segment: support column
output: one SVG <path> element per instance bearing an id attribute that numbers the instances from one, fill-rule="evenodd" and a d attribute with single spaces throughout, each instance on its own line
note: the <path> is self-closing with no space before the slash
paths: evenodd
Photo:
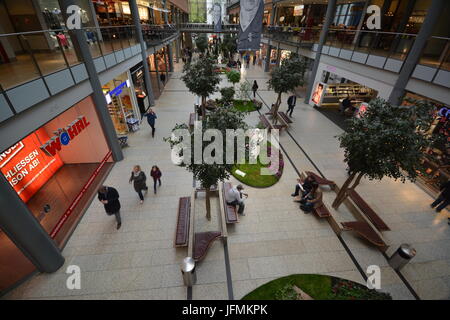
<path id="1" fill-rule="evenodd" d="M 170 42 L 167 46 L 167 53 L 169 57 L 168 66 L 169 64 L 169 72 L 173 72 L 173 51 Z M 168 17 L 168 12 L 164 12 L 164 14 L 165 24 L 169 24 Z M 164 0 L 164 9 L 167 10 L 167 0 Z M 167 66 L 167 63 L 166 64 Z M 168 82 L 168 79 L 167 80 Z"/>
<path id="2" fill-rule="evenodd" d="M 0 208 L 0 227 L 11 240 L 37 268 L 41 272 L 49 273 L 57 271 L 63 265 L 65 260 L 56 244 L 33 216 L 26 204 L 22 201 L 2 173 L 0 175 Z"/>
<path id="3" fill-rule="evenodd" d="M 361 30 L 365 19 L 368 6 L 371 0 L 366 0 L 363 7 L 361 16 L 360 20 L 356 29 L 356 33 L 352 43 L 355 44 L 357 44 L 359 39 L 361 35 Z"/>
<path id="4" fill-rule="evenodd" d="M 433 0 L 418 34 L 406 59 L 403 64 L 402 68 L 391 93 L 389 97 L 388 102 L 395 105 L 399 104 L 404 95 L 406 86 L 420 58 L 422 52 L 428 40 L 431 36 L 434 28 L 439 18 L 443 11 L 445 3 L 445 0 Z"/>
<path id="5" fill-rule="evenodd" d="M 108 110 L 106 100 L 103 94 L 102 87 L 86 40 L 84 30 L 76 29 L 72 31 L 79 46 L 81 56 L 82 56 L 89 78 L 90 83 L 93 91 L 92 96 L 97 114 L 105 136 L 108 146 L 111 150 L 114 161 L 119 161 L 123 160 L 123 153 L 118 141 L 116 132 Z M 59 0 L 61 5 L 61 11 L 66 11 L 67 6 L 76 4 L 74 0 Z"/>
<path id="6" fill-rule="evenodd" d="M 270 44 L 270 39 L 269 37 L 268 43 L 268 47 L 265 61 L 264 72 L 269 72 L 270 68 L 270 55 L 272 48 L 272 47 Z M 272 5 L 272 13 L 271 13 L 269 25 L 272 26 L 274 25 L 275 18 L 276 12 L 276 7 L 274 3 Z"/>
<path id="7" fill-rule="evenodd" d="M 130 9 L 136 30 L 137 37 L 141 47 L 141 51 L 142 61 L 144 72 L 144 80 L 147 93 L 148 103 L 149 101 L 149 106 L 154 106 L 155 102 L 154 96 L 151 84 L 150 73 L 148 65 L 146 45 L 143 38 L 142 30 L 139 17 L 138 8 L 136 0 L 129 0 Z"/>
<path id="8" fill-rule="evenodd" d="M 329 27 L 333 20 L 336 9 L 336 0 L 329 0 L 328 3 L 325 19 L 321 32 L 318 45 L 313 67 L 309 79 L 304 102 L 308 105 L 310 97 L 314 84 L 314 82 L 318 68 L 320 60 L 322 49 L 325 42 Z"/>

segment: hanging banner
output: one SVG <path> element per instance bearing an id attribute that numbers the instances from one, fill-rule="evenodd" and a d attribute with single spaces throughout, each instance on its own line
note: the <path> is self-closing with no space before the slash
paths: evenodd
<path id="1" fill-rule="evenodd" d="M 238 51 L 255 51 L 260 49 L 260 44 L 264 11 L 264 2 L 261 0 L 241 0 L 240 21 L 240 29 L 238 43 Z"/>
<path id="2" fill-rule="evenodd" d="M 213 18 L 214 28 L 214 32 L 222 32 L 222 20 L 221 18 L 222 14 L 221 5 L 218 3 L 214 3 L 213 10 Z"/>

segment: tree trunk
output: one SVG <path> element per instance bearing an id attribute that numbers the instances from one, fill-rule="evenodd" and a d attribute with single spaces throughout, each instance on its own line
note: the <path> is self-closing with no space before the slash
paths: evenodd
<path id="1" fill-rule="evenodd" d="M 205 190 L 206 188 L 206 218 L 209 220 L 211 220 L 211 212 L 210 195 L 210 187 L 206 187 Z"/>
<path id="2" fill-rule="evenodd" d="M 275 123 L 277 122 L 277 115 L 281 102 L 281 97 L 282 93 L 279 93 L 275 104 L 274 110 L 272 116 L 274 124 Z"/>
<path id="3" fill-rule="evenodd" d="M 206 112 L 205 108 L 206 104 L 206 97 L 202 97 L 201 107 L 202 117 L 202 121 L 205 118 Z"/>
<path id="4" fill-rule="evenodd" d="M 347 179 L 342 186 L 342 187 L 336 197 L 332 205 L 333 208 L 337 209 L 344 200 L 345 200 L 346 196 L 346 191 L 348 190 L 349 186 L 353 180 L 356 175 L 356 173 L 352 173 Z"/>

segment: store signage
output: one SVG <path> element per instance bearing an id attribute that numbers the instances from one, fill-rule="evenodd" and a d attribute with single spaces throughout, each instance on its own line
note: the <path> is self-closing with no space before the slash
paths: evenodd
<path id="1" fill-rule="evenodd" d="M 302 16 L 303 14 L 304 5 L 298 5 L 294 6 L 294 14 L 292 15 L 297 16 Z"/>
<path id="2" fill-rule="evenodd" d="M 55 156 L 57 152 L 61 150 L 61 147 L 66 145 L 83 131 L 90 125 L 85 116 L 80 116 L 70 124 L 64 129 L 59 129 L 55 133 L 55 135 L 39 148 L 44 151 L 45 155 L 46 154 L 50 156 Z"/>
<path id="3" fill-rule="evenodd" d="M 58 156 L 49 158 L 45 153 L 40 150 L 39 146 L 41 145 L 40 141 L 44 141 L 50 138 L 44 128 L 40 128 L 32 134 L 28 136 L 0 154 L 0 169 L 7 180 L 17 193 L 22 200 L 26 202 L 48 181 L 56 170 L 64 164 Z"/>
<path id="4" fill-rule="evenodd" d="M 123 82 L 118 86 L 105 95 L 105 97 L 107 104 L 113 103 L 112 102 L 112 98 L 110 97 L 114 97 L 119 95 L 122 93 L 122 89 L 126 87 L 128 88 L 130 87 L 130 83 L 128 79 L 127 80 Z"/>

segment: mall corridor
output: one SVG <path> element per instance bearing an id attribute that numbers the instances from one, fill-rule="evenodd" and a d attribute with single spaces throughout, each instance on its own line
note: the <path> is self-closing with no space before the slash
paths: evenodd
<path id="1" fill-rule="evenodd" d="M 358 191 L 389 226 L 391 230 L 383 233 L 390 246 L 386 254 L 390 256 L 402 243 L 409 243 L 418 251 L 415 258 L 397 274 L 388 264 L 384 255 L 353 233 L 345 231 L 339 239 L 327 221 L 319 220 L 316 216 L 303 214 L 291 197 L 298 172 L 320 170 L 326 178 L 333 180 L 340 186 L 347 177 L 343 152 L 339 147 L 336 137 L 343 130 L 312 107 L 303 103 L 303 96 L 298 99 L 293 115 L 293 123 L 288 130 L 280 134 L 280 142 L 285 160 L 284 172 L 279 182 L 270 188 L 262 189 L 247 187 L 246 216 L 241 217 L 240 223 L 228 228 L 228 247 L 223 246 L 221 241 L 214 241 L 205 259 L 197 265 L 197 283 L 192 290 L 192 299 L 239 299 L 262 284 L 279 277 L 297 273 L 329 274 L 364 283 L 363 274 L 370 264 L 381 267 L 381 291 L 389 292 L 394 299 L 415 299 L 414 294 L 423 299 L 450 299 L 450 227 L 447 223 L 448 211 L 443 209 L 438 215 L 429 206 L 433 199 L 416 184 L 384 179 L 380 181 L 361 181 Z M 124 160 L 115 163 L 104 183 L 119 190 L 122 207 L 122 227 L 117 231 L 114 218 L 106 215 L 101 204 L 95 197 L 64 249 L 65 265 L 54 274 L 38 274 L 4 296 L 4 299 L 187 299 L 188 293 L 180 274 L 180 262 L 187 255 L 186 248 L 173 248 L 179 197 L 191 195 L 193 182 L 192 174 L 172 163 L 169 145 L 162 139 L 169 136 L 175 124 L 186 123 L 197 99 L 185 86 L 181 78 L 182 64 L 175 64 L 173 72 L 154 108 L 157 115 L 155 138 L 151 137 L 151 128 L 143 121 L 140 130 L 129 135 L 129 147 L 123 148 Z M 162 185 L 154 195 L 150 190 L 142 205 L 128 181 L 133 165 L 140 165 L 149 178 L 150 167 L 157 164 L 162 172 Z M 256 65 L 242 71 L 242 81 L 259 82 L 258 99 L 264 103 L 260 113 L 265 113 L 276 98 L 276 93 L 267 89 L 268 73 L 264 73 L 262 67 Z M 338 222 L 353 220 L 349 211 L 342 205 L 338 211 L 330 209 L 335 194 L 324 187 L 324 201 Z M 69 290 L 66 286 L 68 265 L 78 265 L 81 270 L 81 290 Z M 250 125 L 258 125 L 258 111 L 247 114 L 245 121 Z M 287 95 L 283 95 L 281 111 L 287 110 Z M 224 75 L 220 87 L 230 86 Z M 195 213 L 200 221 L 204 215 Z M 232 271 L 227 277 L 227 268 Z"/>

